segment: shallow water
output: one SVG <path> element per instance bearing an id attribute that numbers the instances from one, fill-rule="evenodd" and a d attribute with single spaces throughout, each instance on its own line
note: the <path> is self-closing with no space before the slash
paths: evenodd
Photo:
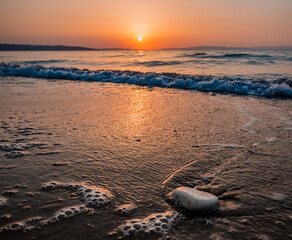
<path id="1" fill-rule="evenodd" d="M 169 236 L 173 239 L 286 239 L 292 238 L 291 219 L 292 150 L 291 133 L 292 115 L 291 100 L 269 99 L 252 97 L 224 95 L 155 87 L 151 88 L 124 84 L 40 79 L 17 77 L 0 77 L 0 109 L 1 113 L 0 136 L 0 189 L 3 205 L 0 209 L 0 237 L 6 239 L 117 239 L 120 233 L 118 229 L 125 221 L 138 218 L 145 219 L 152 214 L 178 210 L 185 218 L 169 230 Z M 56 222 L 42 225 L 41 221 L 47 221 L 63 208 L 86 204 L 86 199 L 71 187 L 46 191 L 42 189 L 43 184 L 52 181 L 106 189 L 114 196 L 110 202 L 97 208 L 90 206 L 90 212 L 79 213 L 75 216 L 63 218 Z M 178 186 L 187 186 L 210 192 L 219 197 L 219 208 L 210 211 L 193 213 L 186 212 L 168 200 L 167 194 Z M 41 217 L 25 224 L 30 227 L 13 232 L 6 227 L 13 223 L 24 221 L 34 217 Z M 114 210 L 124 204 L 133 204 L 136 208 L 128 215 L 120 215 Z M 148 236 L 136 235 L 136 239 L 159 239 L 162 235 L 152 234 Z"/>

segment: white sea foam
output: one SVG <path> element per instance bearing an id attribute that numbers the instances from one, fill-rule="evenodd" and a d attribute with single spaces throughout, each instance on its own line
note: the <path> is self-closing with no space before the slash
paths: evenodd
<path id="1" fill-rule="evenodd" d="M 35 143 L 13 143 L 9 144 L 0 144 L 0 150 L 5 151 L 21 151 L 32 148 L 38 146 L 46 145 L 47 144 Z"/>
<path id="2" fill-rule="evenodd" d="M 66 207 L 56 212 L 52 217 L 41 221 L 39 225 L 43 226 L 47 225 L 51 223 L 55 223 L 59 221 L 59 220 L 63 218 L 67 218 L 79 215 L 83 213 L 92 213 L 93 210 L 88 208 L 84 205 L 74 205 L 76 206 Z"/>
<path id="3" fill-rule="evenodd" d="M 28 231 L 35 229 L 39 229 L 49 224 L 55 223 L 59 221 L 64 218 L 68 218 L 76 216 L 81 214 L 84 213 L 92 214 L 95 210 L 88 208 L 84 205 L 74 205 L 76 206 L 66 207 L 61 209 L 56 212 L 52 217 L 45 219 L 42 218 L 44 217 L 35 217 L 23 220 L 24 221 L 14 222 L 6 225 L 0 228 L 0 232 L 21 231 L 25 232 Z"/>
<path id="4" fill-rule="evenodd" d="M 26 219 L 22 221 L 11 223 L 4 226 L 0 228 L 0 232 L 15 231 L 24 231 L 24 232 L 32 230 L 36 228 L 39 223 L 39 221 L 43 218 L 39 217 L 34 217 L 32 218 Z"/>
<path id="5" fill-rule="evenodd" d="M 51 191 L 55 189 L 71 189 L 75 191 L 84 201 L 88 206 L 95 207 L 99 207 L 111 201 L 113 197 L 113 196 L 108 190 L 100 188 L 93 186 L 89 186 L 80 184 L 70 183 L 55 182 L 51 182 L 43 185 L 43 190 L 47 190 Z"/>
<path id="6" fill-rule="evenodd" d="M 83 213 L 87 213 L 90 214 L 94 213 L 94 209 L 89 207 L 100 207 L 105 204 L 109 202 L 113 197 L 111 193 L 106 189 L 98 188 L 94 186 L 90 186 L 79 184 L 70 183 L 54 182 L 50 182 L 43 185 L 43 190 L 50 191 L 57 189 L 69 189 L 74 191 L 86 204 L 82 204 L 63 208 L 57 211 L 52 217 L 44 219 L 41 217 L 35 217 L 21 221 L 12 223 L 4 226 L 0 228 L 0 232 L 11 231 L 24 231 L 24 232 L 45 226 L 49 224 L 57 222 L 63 218 L 67 218 L 79 215 Z M 0 207 L 5 206 L 6 199 L 1 197 L 0 200 Z M 7 194 L 11 194 L 10 192 L 17 190 L 7 190 Z M 31 194 L 27 194 L 28 196 Z"/>
<path id="7" fill-rule="evenodd" d="M 136 208 L 137 210 L 137 206 L 135 204 L 131 203 L 132 204 L 124 204 L 116 208 L 115 212 L 118 214 L 124 215 L 128 215 L 132 213 Z"/>
<path id="8" fill-rule="evenodd" d="M 146 73 L 127 71 L 98 71 L 82 70 L 74 68 L 56 67 L 45 67 L 37 65 L 24 65 L 1 63 L 0 66 L 0 76 L 19 76 L 52 79 L 62 79 L 86 81 L 90 81 L 109 82 L 133 84 L 143 86 L 152 86 L 183 89 L 190 89 L 202 91 L 208 91 L 222 93 L 245 95 L 250 95 L 272 97 L 285 97 L 292 98 L 292 88 L 285 82 L 280 84 L 275 81 L 255 82 L 247 79 L 237 78 L 227 78 L 203 77 L 187 75 L 171 74 Z"/>
<path id="9" fill-rule="evenodd" d="M 167 235 L 168 231 L 180 221 L 183 219 L 183 215 L 177 212 L 172 212 L 168 212 L 155 214 L 150 215 L 150 216 L 143 219 L 132 219 L 127 221 L 123 224 L 119 226 L 117 230 L 118 234 L 122 236 L 122 237 L 135 236 L 139 234 L 159 234 L 163 236 Z"/>

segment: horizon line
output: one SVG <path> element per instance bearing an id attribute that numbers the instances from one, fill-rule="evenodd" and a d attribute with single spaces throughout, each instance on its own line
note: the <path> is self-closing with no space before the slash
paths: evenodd
<path id="1" fill-rule="evenodd" d="M 200 45 L 184 47 L 176 47 L 156 48 L 150 49 L 132 48 L 114 47 L 100 48 L 96 48 L 81 46 L 64 45 L 60 44 L 55 45 L 45 44 L 35 44 L 13 43 L 0 43 L 0 46 L 4 47 L 6 44 L 7 48 L 8 46 L 29 47 L 39 47 L 58 48 L 62 48 L 60 47 L 69 48 L 80 48 L 75 50 L 107 50 L 146 50 L 144 51 L 151 50 L 201 50 L 199 49 L 204 50 L 204 48 L 217 48 L 218 50 L 223 49 L 247 49 L 268 48 L 287 48 L 292 49 L 292 45 L 290 46 L 288 45 L 260 46 L 261 45 L 248 47 L 239 46 L 235 46 L 215 45 Z M 0 48 L 0 51 L 6 51 Z M 67 49 L 71 51 L 75 49 Z M 10 49 L 6 50 L 9 51 L 13 51 Z M 53 49 L 46 49 L 49 50 L 55 50 Z M 19 49 L 20 51 L 23 50 Z M 16 51 L 18 50 L 13 50 Z"/>

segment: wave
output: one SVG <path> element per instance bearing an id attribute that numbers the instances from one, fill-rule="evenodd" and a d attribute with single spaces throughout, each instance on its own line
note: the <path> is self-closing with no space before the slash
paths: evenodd
<path id="1" fill-rule="evenodd" d="M 184 75 L 172 73 L 146 73 L 130 71 L 120 71 L 100 70 L 96 71 L 86 70 L 81 70 L 76 68 L 54 67 L 46 67 L 38 65 L 21 65 L 1 62 L 0 65 L 0 76 L 16 76 L 51 79 L 61 79 L 85 81 L 89 81 L 108 82 L 133 84 L 141 86 L 175 88 L 179 89 L 192 90 L 229 94 L 250 95 L 268 97 L 279 97 L 292 98 L 292 81 L 290 80 L 284 79 L 264 81 L 256 81 L 240 78 L 218 78 L 210 76 L 204 76 Z"/>
<path id="2" fill-rule="evenodd" d="M 220 59 L 250 59 L 269 60 L 276 60 L 291 61 L 291 58 L 283 56 L 276 56 L 264 54 L 257 54 L 239 53 L 230 53 L 218 55 L 214 55 L 203 53 L 195 53 L 193 54 L 187 54 L 181 55 L 178 57 L 197 58 L 201 58 Z"/>
<path id="3" fill-rule="evenodd" d="M 12 63 L 19 64 L 47 64 L 58 63 L 67 62 L 67 60 L 37 60 L 33 61 L 17 61 Z"/>
<path id="4" fill-rule="evenodd" d="M 124 54 L 119 54 L 117 55 L 111 55 L 99 56 L 99 58 L 117 58 L 124 57 L 128 57 L 128 55 Z"/>
<path id="5" fill-rule="evenodd" d="M 227 58 L 261 58 L 268 59 L 273 58 L 273 56 L 267 55 L 250 54 L 243 53 L 238 53 L 234 54 L 225 54 L 218 57 Z"/>
<path id="6" fill-rule="evenodd" d="M 179 57 L 194 57 L 201 56 L 205 56 L 208 54 L 204 53 L 196 53 L 192 54 L 186 54 Z"/>
<path id="7" fill-rule="evenodd" d="M 264 62 L 252 60 L 248 60 L 250 61 L 246 61 L 245 64 L 250 65 L 264 65 L 271 64 L 275 64 L 275 62 L 271 60 L 266 61 Z"/>
<path id="8" fill-rule="evenodd" d="M 143 65 L 149 67 L 161 66 L 174 65 L 180 64 L 183 62 L 177 61 L 146 61 L 144 62 L 136 62 L 133 64 L 138 65 Z"/>

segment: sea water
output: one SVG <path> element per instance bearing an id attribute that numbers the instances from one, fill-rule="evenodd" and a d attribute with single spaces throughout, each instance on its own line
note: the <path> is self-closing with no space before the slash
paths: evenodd
<path id="1" fill-rule="evenodd" d="M 190 50 L 176 50 L 142 51 L 120 50 L 118 51 L 89 51 L 43 52 L 36 51 L 14 52 L 0 52 L 0 59 L 1 63 L 0 70 L 0 74 L 4 76 L 10 75 L 19 76 L 26 76 L 46 78 L 93 81 L 104 81 L 135 84 L 145 86 L 152 86 L 167 87 L 226 93 L 266 96 L 281 96 L 292 97 L 291 87 L 292 69 L 292 51 L 236 50 L 203 50 L 198 51 Z M 171 75 L 162 73 L 176 73 Z"/>
<path id="2" fill-rule="evenodd" d="M 281 51 L 108 51 L 56 52 L 1 52 L 0 83 L 0 239 L 157 239 L 161 238 L 182 239 L 291 239 L 291 220 L 292 149 L 291 66 L 291 52 Z M 170 192 L 181 186 L 190 187 L 213 194 L 219 198 L 218 208 L 203 211 L 188 211 L 168 198 Z"/>

